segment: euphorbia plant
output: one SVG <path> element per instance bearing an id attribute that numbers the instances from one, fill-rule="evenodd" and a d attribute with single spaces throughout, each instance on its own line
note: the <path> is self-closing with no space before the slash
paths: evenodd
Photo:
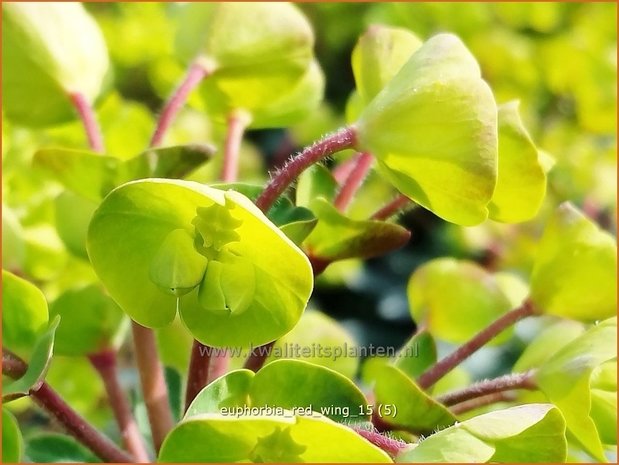
<path id="1" fill-rule="evenodd" d="M 417 329 L 396 355 L 368 358 L 357 380 L 359 359 L 354 338 L 334 320 L 307 308 L 318 276 L 339 260 L 376 258 L 406 245 L 412 232 L 397 222 L 397 214 L 412 207 L 424 208 L 445 221 L 466 227 L 488 221 L 515 223 L 536 218 L 544 201 L 548 164 L 522 123 L 516 101 L 498 104 L 477 62 L 462 40 L 452 34 L 437 34 L 424 41 L 406 29 L 372 25 L 359 39 L 351 58 L 357 88 L 349 102 L 349 122 L 294 155 L 263 184 L 238 179 L 242 137 L 247 129 L 289 126 L 313 112 L 323 95 L 323 76 L 313 52 L 312 25 L 293 4 L 214 4 L 180 5 L 175 51 L 189 70 L 163 108 L 148 147 L 129 159 L 105 151 L 92 105 L 101 91 L 109 60 L 94 21 L 80 5 L 31 6 L 3 5 L 3 41 L 21 47 L 11 51 L 3 64 L 12 71 L 3 84 L 9 122 L 37 127 L 77 117 L 83 120 L 91 150 L 38 147 L 32 164 L 64 188 L 56 204 L 58 236 L 81 266 L 82 276 L 40 283 L 43 293 L 15 263 L 3 275 L 3 401 L 30 397 L 82 445 L 70 442 L 66 436 L 22 437 L 10 403 L 3 410 L 3 458 L 9 462 L 35 458 L 48 449 L 52 460 L 128 462 L 429 462 L 472 461 L 477 462 L 566 461 L 569 447 L 604 461 L 606 449 L 616 443 L 616 240 L 569 202 L 543 210 L 545 225 L 528 278 L 506 270 L 487 269 L 471 260 L 442 257 L 422 263 L 411 276 L 408 288 L 409 307 Z M 117 425 L 113 441 L 67 403 L 47 381 L 56 356 L 87 360 L 102 379 Z M 548 326 L 525 350 L 509 372 L 482 381 L 457 380 L 459 365 L 484 346 L 506 344 L 517 321 L 533 316 Z M 191 95 L 212 121 L 225 125 L 220 176 L 207 182 L 183 179 L 216 156 L 211 145 L 164 145 L 180 110 Z M 377 211 L 349 212 L 375 165 L 378 182 L 395 196 Z M 131 397 L 119 380 L 118 355 L 124 355 L 129 325 L 140 386 Z M 80 50 L 57 51 L 80 40 L 81 31 L 94 46 L 87 80 L 74 73 Z M 31 92 L 30 83 L 18 77 L 28 70 L 43 97 L 31 119 L 15 101 Z M 185 350 L 181 372 L 165 366 L 160 356 Z M 358 153 L 332 167 L 322 162 L 349 148 Z M 564 341 L 555 343 L 565 324 L 570 328 Z M 442 358 L 443 344 L 457 346 Z"/>

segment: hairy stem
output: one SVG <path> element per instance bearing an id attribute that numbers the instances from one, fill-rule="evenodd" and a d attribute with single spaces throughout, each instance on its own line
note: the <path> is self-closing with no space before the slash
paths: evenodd
<path id="1" fill-rule="evenodd" d="M 150 143 L 150 147 L 156 147 L 161 144 L 166 133 L 177 114 L 185 103 L 190 93 L 204 78 L 210 74 L 211 70 L 207 69 L 202 63 L 194 62 L 190 67 L 186 75 L 183 80 L 173 93 L 164 106 L 151 139 Z"/>
<path id="2" fill-rule="evenodd" d="M 418 384 L 425 389 L 430 387 L 454 368 L 503 331 L 517 322 L 527 317 L 535 314 L 536 310 L 532 302 L 527 299 L 522 305 L 504 314 L 461 346 L 455 351 L 432 366 L 421 375 L 418 380 Z"/>
<path id="3" fill-rule="evenodd" d="M 355 128 L 351 126 L 343 128 L 334 133 L 328 135 L 319 141 L 308 147 L 294 157 L 283 167 L 276 173 L 256 201 L 256 205 L 264 212 L 268 211 L 278 198 L 294 181 L 303 171 L 313 164 L 333 154 L 345 149 L 354 147 L 356 140 L 356 135 Z"/>
<path id="4" fill-rule="evenodd" d="M 248 357 L 244 364 L 244 368 L 257 372 L 264 364 L 266 360 L 270 354 L 275 343 L 275 341 L 254 348 Z"/>
<path id="5" fill-rule="evenodd" d="M 228 116 L 227 125 L 227 130 L 224 148 L 222 173 L 221 174 L 221 180 L 225 182 L 232 182 L 236 181 L 238 173 L 239 157 L 239 151 L 244 132 L 250 121 L 249 115 L 243 112 L 233 112 Z"/>
<path id="6" fill-rule="evenodd" d="M 533 377 L 533 372 L 529 372 L 509 374 L 488 380 L 477 382 L 465 388 L 447 393 L 437 398 L 437 400 L 445 405 L 450 406 L 472 399 L 495 393 L 517 389 L 522 389 L 535 390 L 537 387 Z"/>
<path id="7" fill-rule="evenodd" d="M 472 399 L 455 405 L 450 408 L 451 412 L 455 415 L 462 414 L 482 407 L 500 402 L 507 402 L 515 400 L 515 396 L 510 392 L 497 392 Z"/>
<path id="8" fill-rule="evenodd" d="M 350 204 L 354 197 L 354 196 L 363 183 L 367 175 L 371 168 L 373 162 L 373 158 L 368 152 L 364 152 L 357 155 L 355 158 L 354 166 L 344 181 L 334 201 L 334 206 L 339 210 L 344 212 Z"/>
<path id="9" fill-rule="evenodd" d="M 386 220 L 398 213 L 405 208 L 414 204 L 410 199 L 402 194 L 399 195 L 375 212 L 370 218 L 370 219 L 379 221 Z"/>
<path id="10" fill-rule="evenodd" d="M 151 429 L 155 450 L 158 452 L 165 437 L 173 426 L 173 420 L 168 395 L 163 368 L 158 356 L 157 348 L 154 333 L 150 328 L 145 328 L 132 320 L 132 331 L 137 365 L 139 372 L 143 395 Z"/>
<path id="11" fill-rule="evenodd" d="M 32 390 L 29 394 L 38 405 L 49 413 L 68 433 L 98 456 L 102 460 L 113 463 L 128 463 L 133 461 L 132 457 L 118 448 L 115 444 L 96 429 L 69 406 L 45 381 L 36 390 Z M 28 367 L 26 363 L 10 351 L 3 349 L 2 359 L 2 370 L 3 374 L 16 379 L 24 375 Z"/>
<path id="12" fill-rule="evenodd" d="M 82 122 L 88 141 L 90 147 L 93 151 L 102 153 L 104 150 L 103 137 L 95 116 L 94 110 L 83 94 L 77 92 L 69 94 L 70 99 L 78 114 Z"/>
<path id="13" fill-rule="evenodd" d="M 133 455 L 135 461 L 142 463 L 149 463 L 149 458 L 145 445 L 134 417 L 128 400 L 120 384 L 118 377 L 116 352 L 112 350 L 106 350 L 89 356 L 89 360 L 100 376 L 104 384 L 110 404 L 114 413 L 121 435 L 126 450 Z"/>
<path id="14" fill-rule="evenodd" d="M 207 384 L 213 348 L 206 346 L 195 340 L 193 342 L 190 360 L 185 397 L 185 413 L 197 395 Z"/>
<path id="15" fill-rule="evenodd" d="M 390 438 L 377 431 L 373 431 L 359 427 L 352 426 L 351 428 L 358 434 L 373 444 L 389 454 L 393 458 L 405 448 L 409 445 L 408 444 L 399 440 Z"/>

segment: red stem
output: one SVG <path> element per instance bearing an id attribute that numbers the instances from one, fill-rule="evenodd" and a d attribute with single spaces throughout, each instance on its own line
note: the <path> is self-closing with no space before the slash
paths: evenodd
<path id="1" fill-rule="evenodd" d="M 86 99 L 83 94 L 77 92 L 69 94 L 70 100 L 77 111 L 84 127 L 88 140 L 89 146 L 93 151 L 101 153 L 104 151 L 104 147 L 102 134 L 97 122 L 94 111 L 90 104 Z"/>
<path id="2" fill-rule="evenodd" d="M 476 398 L 505 391 L 517 389 L 521 389 L 536 390 L 537 386 L 533 378 L 533 372 L 509 374 L 489 380 L 480 381 L 460 390 L 450 392 L 438 397 L 437 400 L 447 406 L 450 406 Z"/>
<path id="3" fill-rule="evenodd" d="M 38 405 L 45 410 L 63 426 L 65 430 L 77 440 L 95 453 L 98 457 L 107 462 L 116 463 L 131 463 L 133 458 L 118 448 L 115 444 L 102 434 L 69 406 L 64 401 L 45 381 L 37 390 L 33 390 L 29 394 Z M 27 371 L 27 364 L 16 355 L 3 348 L 3 373 L 12 378 L 19 378 Z"/>
<path id="4" fill-rule="evenodd" d="M 103 382 L 122 437 L 125 448 L 132 454 L 135 460 L 140 463 L 148 463 L 149 459 L 147 451 L 138 427 L 133 415 L 128 401 L 119 382 L 118 377 L 117 362 L 116 353 L 112 350 L 106 350 L 89 356 L 89 360 L 100 376 Z"/>
<path id="5" fill-rule="evenodd" d="M 238 173 L 239 157 L 239 152 L 242 139 L 245 130 L 250 121 L 249 116 L 242 112 L 233 112 L 228 116 L 227 127 L 227 132 L 225 142 L 224 151 L 223 166 L 221 176 L 222 182 L 232 182 L 236 181 Z"/>
<path id="6" fill-rule="evenodd" d="M 506 313 L 492 323 L 455 351 L 432 366 L 421 375 L 418 380 L 418 385 L 425 389 L 429 388 L 445 375 L 503 331 L 517 322 L 527 317 L 535 314 L 536 310 L 533 304 L 530 300 L 526 300 L 522 305 Z"/>
<path id="7" fill-rule="evenodd" d="M 229 355 L 226 349 L 214 349 L 212 358 L 209 369 L 209 373 L 207 381 L 207 384 L 220 377 L 224 375 L 228 371 L 229 363 Z"/>
<path id="8" fill-rule="evenodd" d="M 497 392 L 480 397 L 479 397 L 457 404 L 450 408 L 451 412 L 455 415 L 459 415 L 482 407 L 500 402 L 507 402 L 515 400 L 513 393 L 507 392 Z"/>
<path id="9" fill-rule="evenodd" d="M 294 181 L 303 171 L 313 164 L 335 153 L 348 148 L 352 148 L 356 142 L 356 132 L 353 126 L 343 128 L 327 136 L 306 148 L 292 159 L 276 173 L 256 201 L 256 205 L 264 212 L 268 211 L 278 198 Z"/>
<path id="10" fill-rule="evenodd" d="M 245 362 L 244 368 L 256 372 L 263 366 L 266 360 L 269 356 L 276 341 L 271 342 L 266 344 L 255 348 L 252 351 Z"/>
<path id="11" fill-rule="evenodd" d="M 398 196 L 374 213 L 370 218 L 370 219 L 379 221 L 386 220 L 393 216 L 401 210 L 409 205 L 412 205 L 413 202 L 407 197 L 400 193 Z"/>
<path id="12" fill-rule="evenodd" d="M 354 197 L 354 196 L 363 183 L 367 175 L 371 168 L 373 161 L 373 157 L 367 152 L 359 153 L 355 158 L 355 162 L 353 168 L 346 178 L 337 195 L 334 202 L 334 206 L 339 210 L 344 212 L 350 204 Z"/>
<path id="13" fill-rule="evenodd" d="M 196 62 L 191 65 L 185 77 L 166 103 L 161 113 L 150 143 L 150 147 L 158 147 L 162 142 L 165 134 L 171 125 L 175 117 L 185 103 L 190 93 L 204 78 L 210 74 L 211 70 L 207 69 L 203 64 Z"/>
<path id="14" fill-rule="evenodd" d="M 209 370 L 213 348 L 206 346 L 195 340 L 193 342 L 189 367 L 185 399 L 185 411 L 187 411 L 192 402 L 200 391 L 206 386 L 209 374 Z"/>
<path id="15" fill-rule="evenodd" d="M 371 431 L 363 428 L 352 426 L 351 428 L 358 434 L 373 444 L 389 454 L 393 458 L 401 451 L 409 445 L 402 441 L 396 439 L 392 439 L 376 431 Z"/>
<path id="16" fill-rule="evenodd" d="M 163 369 L 159 359 L 154 333 L 150 328 L 145 328 L 132 320 L 132 330 L 136 359 L 142 387 L 142 391 L 151 429 L 155 450 L 158 452 L 164 439 L 173 426 L 173 421 Z"/>

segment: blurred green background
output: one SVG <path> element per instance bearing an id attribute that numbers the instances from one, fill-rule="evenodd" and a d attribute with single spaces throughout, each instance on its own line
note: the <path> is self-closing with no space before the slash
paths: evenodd
<path id="1" fill-rule="evenodd" d="M 404 215 L 400 221 L 412 230 L 412 239 L 405 248 L 388 256 L 363 263 L 351 261 L 334 264 L 319 278 L 311 305 L 340 320 L 361 345 L 399 346 L 413 331 L 406 295 L 406 284 L 415 267 L 433 257 L 446 256 L 472 258 L 490 269 L 510 270 L 528 276 L 537 241 L 549 212 L 560 202 L 570 199 L 607 230 L 616 231 L 617 6 L 613 3 L 516 3 L 305 3 L 299 5 L 316 28 L 316 55 L 326 75 L 326 96 L 321 108 L 303 122 L 287 129 L 250 131 L 242 147 L 241 179 L 260 182 L 267 179 L 267 171 L 286 160 L 292 152 L 345 123 L 345 105 L 354 85 L 349 57 L 358 37 L 371 24 L 388 24 L 409 28 L 424 40 L 437 32 L 448 31 L 459 35 L 475 55 L 499 103 L 519 98 L 523 120 L 537 145 L 554 159 L 544 206 L 535 220 L 520 225 L 504 225 L 489 221 L 478 227 L 465 228 L 447 224 L 421 208 Z M 179 4 L 169 3 L 90 3 L 86 5 L 104 31 L 113 65 L 108 90 L 96 105 L 109 153 L 125 159 L 146 148 L 158 110 L 186 71 L 172 53 Z M 43 146 L 86 147 L 85 137 L 78 122 L 36 132 L 13 125 L 3 118 L 3 266 L 24 276 L 41 286 L 50 300 L 75 283 L 93 281 L 93 272 L 83 258 L 71 254 L 57 233 L 72 218 L 56 216 L 56 203 L 63 201 L 75 206 L 78 199 L 58 198 L 62 187 L 31 167 L 32 153 Z M 103 404 L 101 387 L 87 362 L 58 358 L 53 364 L 49 381 L 83 413 L 100 425 L 110 424 L 110 413 Z M 169 138 L 170 143 L 211 142 L 220 146 L 224 129 L 209 121 L 202 110 L 203 103 L 194 95 L 175 123 Z M 534 324 L 521 324 L 515 338 L 502 347 L 484 349 L 467 364 L 475 377 L 494 374 L 513 362 L 536 329 Z M 392 194 L 387 185 L 372 174 L 352 208 L 352 215 L 362 217 Z M 215 180 L 221 161 L 217 159 L 190 175 L 192 179 L 207 182 Z M 188 354 L 170 355 L 169 363 L 181 368 Z M 173 344 L 177 351 L 185 351 L 186 333 Z M 135 383 L 135 373 L 125 370 L 126 383 Z M 167 336 L 178 337 L 184 330 L 174 327 Z M 449 352 L 449 345 L 440 344 L 439 352 Z"/>

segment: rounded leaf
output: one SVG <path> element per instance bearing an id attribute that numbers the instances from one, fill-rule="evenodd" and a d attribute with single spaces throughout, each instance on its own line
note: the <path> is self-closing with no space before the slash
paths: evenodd
<path id="1" fill-rule="evenodd" d="M 204 344 L 212 346 L 255 346 L 269 342 L 285 334 L 297 323 L 311 293 L 313 282 L 311 267 L 305 255 L 243 195 L 232 191 L 226 192 L 189 181 L 150 179 L 127 183 L 111 192 L 94 214 L 88 232 L 88 252 L 95 270 L 113 298 L 136 322 L 149 327 L 163 327 L 174 319 L 178 305 L 182 319 L 194 337 Z M 173 295 L 180 282 L 186 295 L 180 297 Z M 205 258 L 207 262 L 203 278 L 196 280 Z M 169 234 L 182 229 L 175 240 L 169 240 Z M 175 274 L 165 266 L 166 261 L 179 271 Z M 162 251 L 167 246 L 183 249 Z M 182 244 L 174 244 L 180 237 Z"/>
<path id="2" fill-rule="evenodd" d="M 237 462 L 263 463 L 267 462 L 286 463 L 362 462 L 379 463 L 391 463 L 390 457 L 384 452 L 370 443 L 349 428 L 322 417 L 293 416 L 289 411 L 281 415 L 243 416 L 208 414 L 191 417 L 183 421 L 172 430 L 163 443 L 158 460 L 163 463 L 178 462 L 182 463 Z"/>
<path id="3" fill-rule="evenodd" d="M 398 72 L 414 52 L 421 47 L 422 41 L 414 34 L 407 29 L 378 25 L 372 25 L 358 40 L 352 54 L 352 67 L 358 93 L 365 104 L 370 102 Z"/>
<path id="4" fill-rule="evenodd" d="M 463 225 L 476 225 L 488 217 L 487 207 L 495 187 L 497 175 L 497 108 L 491 91 L 481 76 L 478 64 L 459 38 L 449 34 L 438 34 L 427 41 L 410 58 L 397 74 L 367 107 L 356 123 L 359 149 L 370 152 L 377 158 L 379 169 L 396 188 L 416 202 L 446 220 Z"/>
<path id="5" fill-rule="evenodd" d="M 54 350 L 58 355 L 82 356 L 96 353 L 104 349 L 112 347 L 115 339 L 122 327 L 124 314 L 112 299 L 103 293 L 99 286 L 93 284 L 83 287 L 70 289 L 66 291 L 50 304 L 50 316 L 60 315 L 61 319 L 56 335 Z"/>
<path id="6" fill-rule="evenodd" d="M 523 125 L 518 112 L 519 101 L 513 101 L 499 106 L 498 113 L 499 148 L 497 185 L 488 208 L 492 219 L 499 221 L 511 223 L 526 221 L 534 217 L 537 213 L 545 196 L 546 188 L 546 176 L 541 160 L 541 156 Z"/>
<path id="7" fill-rule="evenodd" d="M 23 438 L 16 419 L 12 413 L 5 408 L 2 408 L 2 463 L 20 463 L 23 459 Z"/>
<path id="8" fill-rule="evenodd" d="M 617 313 L 617 252 L 616 239 L 601 229 L 568 202 L 561 204 L 548 222 L 539 245 L 531 277 L 531 298 L 542 312 L 583 321 L 593 321 L 610 317 Z"/>
<path id="9" fill-rule="evenodd" d="M 234 110 L 244 110 L 253 116 L 251 126 L 264 127 L 277 114 L 273 110 L 283 111 L 284 99 L 289 99 L 289 103 L 305 103 L 290 94 L 299 95 L 299 88 L 309 89 L 303 82 L 310 75 L 313 87 L 317 77 L 316 71 L 310 71 L 313 54 L 312 50 L 314 39 L 311 25 L 295 5 L 287 3 L 221 3 L 208 4 L 192 3 L 185 6 L 179 16 L 180 29 L 175 43 L 178 55 L 187 62 L 197 60 L 211 73 L 200 86 L 208 111 L 222 118 Z"/>
<path id="10" fill-rule="evenodd" d="M 2 342 L 3 346 L 21 355 L 30 353 L 37 339 L 48 326 L 48 308 L 46 300 L 43 294 L 39 289 L 29 282 L 3 269 L 2 274 Z"/>
<path id="11" fill-rule="evenodd" d="M 474 263 L 450 258 L 438 258 L 430 261 L 418 268 L 411 277 L 408 286 L 408 296 L 412 317 L 419 324 L 426 325 L 430 333 L 437 338 L 453 343 L 461 343 L 468 340 L 482 329 L 512 308 L 512 304 L 493 275 Z M 495 344 L 504 342 L 511 332 L 507 331 L 491 342 Z"/>
<path id="12" fill-rule="evenodd" d="M 2 65 L 4 70 L 2 82 L 3 100 L 3 109 L 7 116 L 14 121 L 27 126 L 44 126 L 65 122 L 77 117 L 69 98 L 71 93 L 79 93 L 92 103 L 101 91 L 109 65 L 106 45 L 97 24 L 80 3 L 24 3 L 10 2 L 2 4 L 2 40 L 3 44 Z"/>

